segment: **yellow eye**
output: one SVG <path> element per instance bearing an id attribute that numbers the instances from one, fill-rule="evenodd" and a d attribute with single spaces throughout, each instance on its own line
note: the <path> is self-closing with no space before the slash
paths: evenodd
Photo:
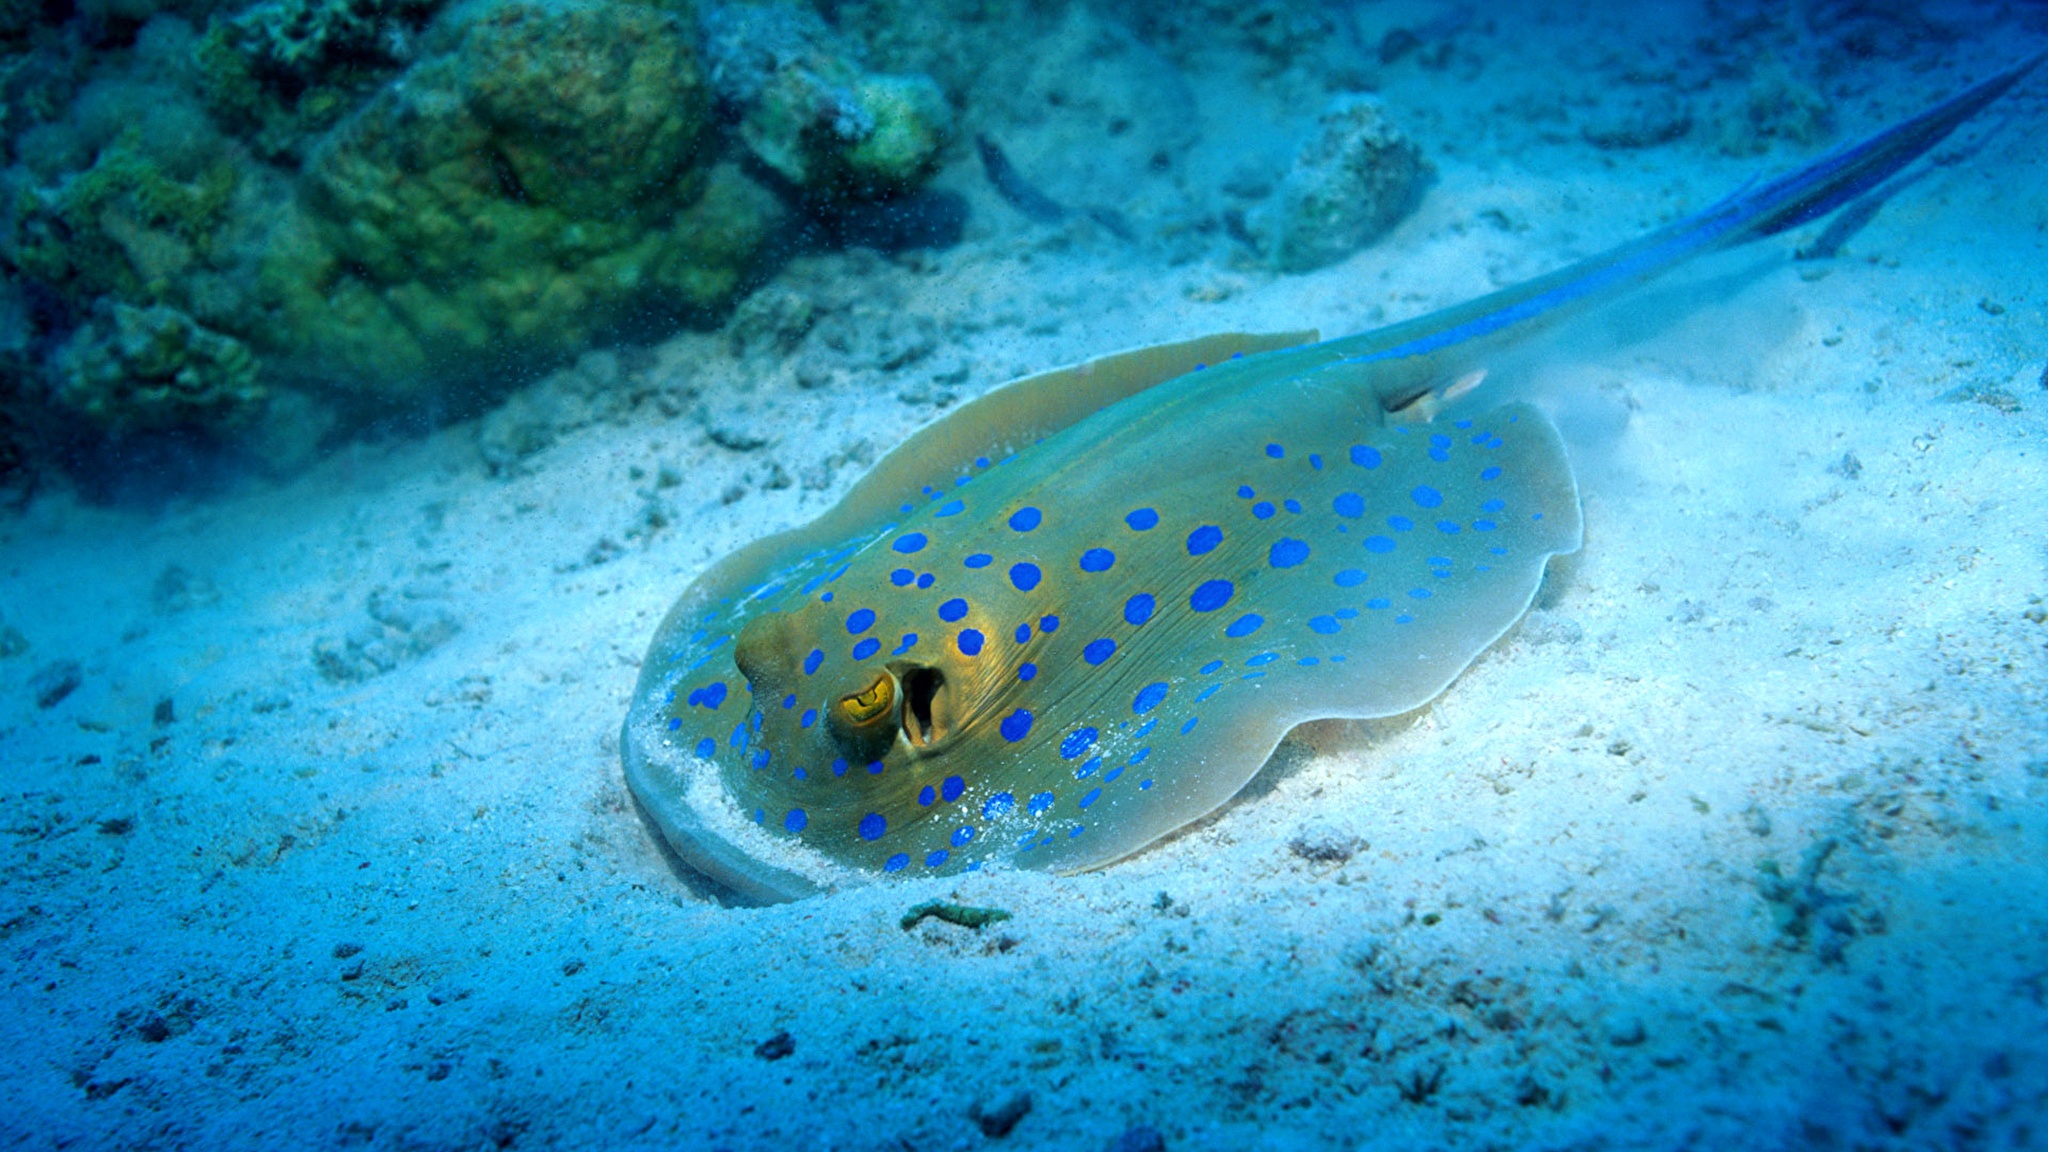
<path id="1" fill-rule="evenodd" d="M 895 691 L 893 677 L 881 673 L 869 687 L 860 692 L 842 698 L 838 703 L 838 709 L 849 723 L 858 726 L 863 726 L 892 711 L 894 703 Z"/>

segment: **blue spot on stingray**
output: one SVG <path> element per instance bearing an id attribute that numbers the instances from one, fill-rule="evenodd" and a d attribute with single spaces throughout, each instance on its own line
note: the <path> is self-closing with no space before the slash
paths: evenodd
<path id="1" fill-rule="evenodd" d="M 1275 506 L 1271 503 L 1266 501 L 1259 501 L 1252 507 L 1252 512 L 1256 519 L 1263 520 L 1271 518 L 1276 512 Z"/>
<path id="2" fill-rule="evenodd" d="M 1194 530 L 1187 539 L 1186 548 L 1189 555 L 1194 556 L 1202 555 L 1214 550 L 1222 542 L 1223 534 L 1219 527 L 1212 525 L 1205 525 Z"/>
<path id="3" fill-rule="evenodd" d="M 963 778 L 957 775 L 944 777 L 940 786 L 940 793 L 942 800 L 949 803 L 957 801 L 964 792 L 966 784 Z"/>
<path id="4" fill-rule="evenodd" d="M 1148 593 L 1138 593 L 1129 598 L 1124 607 L 1123 613 L 1125 621 L 1134 626 L 1143 624 L 1153 615 L 1155 604 L 1153 596 Z"/>
<path id="5" fill-rule="evenodd" d="M 1497 524 L 1493 521 L 1481 519 L 1473 522 L 1471 528 L 1476 532 L 1489 532 L 1497 529 Z"/>
<path id="6" fill-rule="evenodd" d="M 1247 613 L 1231 623 L 1225 630 L 1226 637 L 1241 638 L 1255 633 L 1265 622 L 1263 617 L 1255 613 Z M 1211 671 L 1220 666 L 1220 661 L 1204 666 L 1203 672 Z"/>
<path id="7" fill-rule="evenodd" d="M 1010 568 L 1010 578 L 1014 586 L 1020 591 L 1029 591 L 1038 586 L 1042 578 L 1042 573 L 1036 565 L 1028 562 L 1020 562 Z"/>
<path id="8" fill-rule="evenodd" d="M 1265 449 L 1265 453 L 1269 458 L 1279 459 L 1284 457 L 1284 449 L 1280 444 L 1275 443 L 1266 445 Z"/>
<path id="9" fill-rule="evenodd" d="M 1432 594 L 1430 590 L 1425 588 L 1417 588 L 1409 591 L 1408 595 L 1412 598 L 1420 600 L 1430 598 Z"/>
<path id="10" fill-rule="evenodd" d="M 789 810 L 785 817 L 784 825 L 787 830 L 793 833 L 800 832 L 806 827 L 808 820 L 806 812 L 800 808 Z"/>
<path id="11" fill-rule="evenodd" d="M 1040 630 L 1047 634 L 1056 632 L 1060 624 L 1060 618 L 1056 615 L 1047 615 L 1042 617 L 1039 623 Z"/>
<path id="12" fill-rule="evenodd" d="M 908 865 L 909 861 L 908 855 L 903 853 L 897 853 L 888 858 L 882 866 L 884 872 L 893 872 L 900 871 Z"/>
<path id="13" fill-rule="evenodd" d="M 1165 699 L 1169 691 L 1169 685 L 1163 682 L 1156 682 L 1141 689 L 1133 700 L 1132 709 L 1135 714 L 1142 714 L 1150 711 Z"/>
<path id="14" fill-rule="evenodd" d="M 963 826 L 956 829 L 950 836 L 949 841 L 953 847 L 960 847 L 964 846 L 973 840 L 976 834 L 976 829 L 971 826 Z"/>
<path id="15" fill-rule="evenodd" d="M 1129 762 L 1129 766 L 1136 766 L 1142 763 L 1150 754 L 1151 748 L 1148 746 L 1139 749 L 1131 758 Z"/>
<path id="16" fill-rule="evenodd" d="M 1349 519 L 1356 519 L 1362 516 L 1365 509 L 1364 500 L 1360 494 L 1353 492 L 1344 492 L 1336 496 L 1333 501 L 1333 510 L 1339 515 Z"/>
<path id="17" fill-rule="evenodd" d="M 962 654 L 969 656 L 977 656 L 985 644 L 985 638 L 980 631 L 973 629 L 966 629 L 961 631 L 957 638 L 957 647 Z"/>
<path id="18" fill-rule="evenodd" d="M 916 574 L 912 570 L 899 568 L 890 573 L 890 582 L 897 587 L 909 586 L 916 578 Z"/>
<path id="19" fill-rule="evenodd" d="M 936 802 L 937 796 L 936 790 L 930 785 L 925 785 L 920 790 L 917 797 L 919 805 L 928 807 Z"/>
<path id="20" fill-rule="evenodd" d="M 1218 693 L 1224 685 L 1214 684 L 1205 689 L 1195 697 L 1196 704 L 1204 702 Z M 1264 675 L 1264 673 L 1247 674 L 1243 679 L 1250 679 Z"/>
<path id="21" fill-rule="evenodd" d="M 1102 757 L 1096 755 L 1084 763 L 1080 768 L 1076 769 L 1074 775 L 1077 780 L 1084 779 L 1094 774 L 1102 765 Z"/>
<path id="22" fill-rule="evenodd" d="M 728 696 L 728 686 L 723 682 L 717 682 L 691 692 L 685 702 L 690 705 L 700 705 L 712 710 L 718 709 Z"/>
<path id="23" fill-rule="evenodd" d="M 835 758 L 830 765 L 830 770 L 835 777 L 843 777 L 848 769 L 848 763 L 842 758 Z"/>
<path id="24" fill-rule="evenodd" d="M 929 589 L 935 582 L 936 578 L 934 574 L 930 573 L 923 573 L 917 579 L 916 586 L 920 589 Z"/>
<path id="25" fill-rule="evenodd" d="M 1449 436 L 1439 433 L 1430 435 L 1430 443 L 1432 447 L 1447 449 L 1452 446 L 1453 441 Z"/>
<path id="26" fill-rule="evenodd" d="M 1210 675 L 1221 669 L 1223 665 L 1222 661 L 1218 660 L 1211 660 L 1203 665 L 1198 669 L 1198 673 L 1204 675 Z"/>
<path id="27" fill-rule="evenodd" d="M 863 840 L 872 841 L 878 839 L 886 832 L 887 824 L 886 818 L 877 813 L 869 813 L 862 817 L 858 824 L 857 829 L 859 835 Z"/>
<path id="28" fill-rule="evenodd" d="M 716 746 L 715 740 L 710 737 L 703 737 L 696 745 L 694 751 L 697 757 L 701 759 L 709 759 L 715 754 Z"/>
<path id="29" fill-rule="evenodd" d="M 944 864 L 949 857 L 949 852 L 944 849 L 938 849 L 929 854 L 925 859 L 924 863 L 927 868 L 936 868 Z"/>
<path id="30" fill-rule="evenodd" d="M 1382 610 L 1391 607 L 1391 601 L 1384 598 L 1371 598 L 1366 601 L 1366 608 L 1374 610 Z"/>
<path id="31" fill-rule="evenodd" d="M 881 641 L 871 637 L 861 640 L 853 649 L 851 655 L 854 661 L 864 661 L 874 656 L 881 649 Z"/>
<path id="32" fill-rule="evenodd" d="M 817 713 L 815 709 L 806 709 L 802 714 L 800 718 L 800 728 L 807 729 L 815 723 L 817 718 Z"/>
<path id="33" fill-rule="evenodd" d="M 1480 510 L 1489 513 L 1497 513 L 1505 509 L 1505 501 L 1496 498 L 1485 501 L 1480 505 Z"/>
<path id="34" fill-rule="evenodd" d="M 892 651 L 891 655 L 901 655 L 906 652 L 917 643 L 919 636 L 915 633 L 905 633 L 897 648 Z"/>
<path id="35" fill-rule="evenodd" d="M 1282 538 L 1274 543 L 1269 550 L 1269 565 L 1274 568 L 1283 569 L 1296 566 L 1308 560 L 1311 551 L 1310 546 L 1304 541 L 1293 538 Z"/>
<path id="36" fill-rule="evenodd" d="M 1389 536 L 1375 535 L 1364 540 L 1364 546 L 1367 551 L 1384 554 L 1395 550 L 1397 544 Z"/>
<path id="37" fill-rule="evenodd" d="M 1241 486 L 1235 491 L 1238 497 L 1244 499 L 1251 499 L 1256 495 L 1255 490 L 1249 486 Z"/>
<path id="38" fill-rule="evenodd" d="M 1014 530 L 1021 533 L 1030 532 L 1039 526 L 1042 521 L 1042 513 L 1038 508 L 1028 506 L 1019 509 L 1011 515 L 1008 522 L 1010 527 Z"/>
<path id="39" fill-rule="evenodd" d="M 1159 517 L 1156 511 L 1150 508 L 1140 508 L 1129 513 L 1125 518 L 1126 522 L 1131 529 L 1142 532 L 1149 530 L 1157 525 L 1159 521 Z"/>
<path id="40" fill-rule="evenodd" d="M 1411 497 L 1418 506 L 1425 508 L 1435 508 L 1441 506 L 1443 502 L 1443 495 L 1431 486 L 1417 486 L 1411 493 Z"/>
<path id="41" fill-rule="evenodd" d="M 1019 624 L 1014 631 L 1014 639 L 1017 644 L 1024 644 L 1029 640 L 1031 633 L 1029 624 Z"/>
<path id="42" fill-rule="evenodd" d="M 671 717 L 667 725 L 667 730 L 672 731 L 679 730 L 682 725 L 681 719 Z"/>
<path id="43" fill-rule="evenodd" d="M 1336 634 L 1342 627 L 1334 617 L 1327 615 L 1319 615 L 1309 619 L 1307 623 L 1311 631 L 1324 635 Z"/>
<path id="44" fill-rule="evenodd" d="M 1436 525 L 1437 529 L 1442 533 L 1447 535 L 1456 534 L 1460 531 L 1460 526 L 1454 522 L 1448 521 L 1439 521 Z"/>
<path id="45" fill-rule="evenodd" d="M 1052 792 L 1047 791 L 1036 794 L 1028 801 L 1027 808 L 1028 813 L 1032 815 L 1040 815 L 1050 809 L 1055 802 L 1055 798 Z"/>
<path id="46" fill-rule="evenodd" d="M 1018 667 L 1018 680 L 1028 682 L 1034 679 L 1038 670 L 1036 664 L 1029 662 L 1025 662 Z"/>
<path id="47" fill-rule="evenodd" d="M 1019 708 L 1001 721 L 999 725 L 999 731 L 1005 740 L 1012 743 L 1022 740 L 1029 732 L 1034 719 L 1032 713 L 1027 710 Z"/>
<path id="48" fill-rule="evenodd" d="M 1114 653 L 1116 645 L 1113 640 L 1106 638 L 1097 638 L 1084 647 L 1083 654 L 1084 661 L 1091 665 L 1100 665 Z"/>
<path id="49" fill-rule="evenodd" d="M 1059 753 L 1063 759 L 1072 760 L 1086 752 L 1097 740 L 1099 733 L 1095 727 L 1084 726 L 1068 734 L 1062 741 L 1059 747 Z"/>
<path id="50" fill-rule="evenodd" d="M 1480 472 L 1479 477 L 1482 481 L 1490 481 L 1498 478 L 1502 473 L 1501 467 L 1497 466 L 1490 466 Z"/>
<path id="51" fill-rule="evenodd" d="M 984 568 L 994 561 L 990 554 L 982 553 L 974 553 L 966 556 L 963 562 L 965 567 L 972 569 Z"/>
<path id="52" fill-rule="evenodd" d="M 1214 579 L 1205 582 L 1196 588 L 1190 597 L 1190 608 L 1197 612 L 1208 612 L 1221 608 L 1230 601 L 1234 594 L 1234 585 L 1228 580 Z"/>
<path id="53" fill-rule="evenodd" d="M 1078 800 L 1077 806 L 1083 810 L 1091 806 L 1100 796 L 1102 790 L 1098 787 L 1091 789 Z"/>
<path id="54" fill-rule="evenodd" d="M 874 776 L 878 776 L 884 773 L 885 765 L 884 761 L 876 760 L 869 763 L 866 767 L 869 774 Z"/>
<path id="55" fill-rule="evenodd" d="M 986 799 L 982 807 L 982 814 L 984 819 L 991 819 L 1006 814 L 1014 808 L 1015 804 L 1014 796 L 1009 792 L 1000 792 Z"/>
<path id="56" fill-rule="evenodd" d="M 1199 721 L 1199 717 L 1191 717 L 1181 726 L 1180 733 L 1185 736 L 1192 731 L 1197 725 Z"/>
<path id="57" fill-rule="evenodd" d="M 1092 548 L 1084 551 L 1079 560 L 1079 566 L 1083 572 L 1097 573 L 1109 570 L 1117 562 L 1113 552 L 1102 548 Z"/>
<path id="58" fill-rule="evenodd" d="M 929 543 L 925 534 L 912 532 L 899 538 L 891 545 L 893 550 L 902 554 L 912 554 L 920 551 Z"/>
<path id="59" fill-rule="evenodd" d="M 1349 457 L 1355 465 L 1368 469 L 1378 468 L 1382 461 L 1381 453 L 1373 447 L 1361 445 L 1355 445 L 1350 448 Z"/>
<path id="60" fill-rule="evenodd" d="M 949 517 L 958 514 L 964 510 L 964 502 L 958 499 L 954 499 L 940 506 L 934 513 L 934 517 Z"/>
<path id="61" fill-rule="evenodd" d="M 1312 453 L 1308 458 L 1312 470 L 1321 470 L 1323 466 L 1322 456 Z"/>
<path id="62" fill-rule="evenodd" d="M 1270 663 L 1279 658 L 1276 653 L 1266 652 L 1247 659 L 1244 664 L 1254 667 L 1262 666 Z"/>
<path id="63" fill-rule="evenodd" d="M 1283 500 L 1283 507 L 1292 514 L 1299 514 L 1302 512 L 1302 507 L 1297 500 L 1290 498 Z"/>
<path id="64" fill-rule="evenodd" d="M 957 621 L 965 616 L 968 611 L 968 604 L 963 598 L 953 598 L 942 603 L 938 609 L 938 615 L 941 620 L 948 623 Z"/>
<path id="65" fill-rule="evenodd" d="M 1338 587 L 1355 587 L 1363 583 L 1368 575 L 1360 569 L 1348 568 L 1335 573 L 1334 582 Z"/>
<path id="66" fill-rule="evenodd" d="M 1413 521 L 1404 516 L 1389 516 L 1387 522 L 1389 527 L 1396 531 L 1405 532 L 1413 530 L 1415 526 Z"/>

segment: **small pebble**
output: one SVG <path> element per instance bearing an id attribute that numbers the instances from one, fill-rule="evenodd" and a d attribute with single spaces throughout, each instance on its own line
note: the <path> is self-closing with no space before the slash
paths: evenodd
<path id="1" fill-rule="evenodd" d="M 986 1137 L 995 1138 L 1006 1137 L 1032 1108 L 1032 1098 L 1028 1091 L 1014 1094 L 992 1108 L 984 1109 L 978 1103 L 970 1108 L 969 1115 L 976 1122 Z"/>
<path id="2" fill-rule="evenodd" d="M 757 1045 L 753 1052 L 755 1056 L 766 1061 L 777 1061 L 792 1055 L 795 1049 L 795 1043 L 791 1034 L 785 1030 L 777 1033 Z"/>
<path id="3" fill-rule="evenodd" d="M 1139 1125 L 1129 1128 L 1108 1146 L 1107 1152 L 1165 1152 L 1166 1144 L 1162 1134 L 1156 1129 L 1148 1125 Z"/>
<path id="4" fill-rule="evenodd" d="M 74 692 L 82 682 L 82 670 L 77 661 L 64 660 L 45 665 L 29 679 L 29 686 L 34 695 L 38 707 L 42 709 L 52 708 Z"/>

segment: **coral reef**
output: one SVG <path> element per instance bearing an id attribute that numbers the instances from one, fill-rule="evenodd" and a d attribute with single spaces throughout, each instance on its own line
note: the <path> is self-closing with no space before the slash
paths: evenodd
<path id="1" fill-rule="evenodd" d="M 302 459 L 335 423 L 409 408 L 437 419 L 605 341 L 719 316 L 761 281 L 795 211 L 858 207 L 913 191 L 936 170 L 953 112 L 932 79 L 868 71 L 853 43 L 799 2 L 737 4 L 699 16 L 691 2 L 447 0 L 178 0 L 168 7 L 117 0 L 60 9 L 19 0 L 0 9 L 0 123 L 8 146 L 0 183 L 0 273 L 10 285 L 6 313 L 16 332 L 0 374 L 0 467 L 10 479 L 31 472 L 38 442 L 194 430 L 279 466 Z"/>
<path id="2" fill-rule="evenodd" d="M 442 0 L 273 0 L 212 24 L 195 51 L 208 104 L 224 125 L 246 137 L 261 155 L 282 158 L 295 157 L 309 134 L 334 123 L 355 106 L 368 89 L 414 59 L 416 37 Z"/>
<path id="3" fill-rule="evenodd" d="M 1432 172 L 1415 145 L 1391 122 L 1376 97 L 1347 95 L 1335 98 L 1319 117 L 1312 135 L 1272 199 L 1251 211 L 1247 221 L 1265 256 L 1282 272 L 1304 272 L 1342 260 L 1380 236 L 1409 211 Z"/>

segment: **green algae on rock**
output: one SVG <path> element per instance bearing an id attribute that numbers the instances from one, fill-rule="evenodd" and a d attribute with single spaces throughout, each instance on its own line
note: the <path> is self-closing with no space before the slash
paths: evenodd
<path id="1" fill-rule="evenodd" d="M 257 380 L 257 361 L 243 342 L 204 328 L 187 315 L 164 305 L 141 308 L 102 299 L 93 316 L 57 354 L 57 402 L 113 434 L 197 424 L 228 428 L 246 424 L 265 408 L 269 391 Z"/>
<path id="2" fill-rule="evenodd" d="M 951 109 L 936 83 L 924 75 L 892 75 L 868 72 L 856 60 L 852 46 L 809 11 L 797 5 L 752 3 L 725 5 L 706 14 L 707 49 L 715 60 L 719 98 L 739 117 L 738 138 L 756 159 L 814 202 L 879 199 L 912 191 L 934 172 L 951 133 Z"/>

